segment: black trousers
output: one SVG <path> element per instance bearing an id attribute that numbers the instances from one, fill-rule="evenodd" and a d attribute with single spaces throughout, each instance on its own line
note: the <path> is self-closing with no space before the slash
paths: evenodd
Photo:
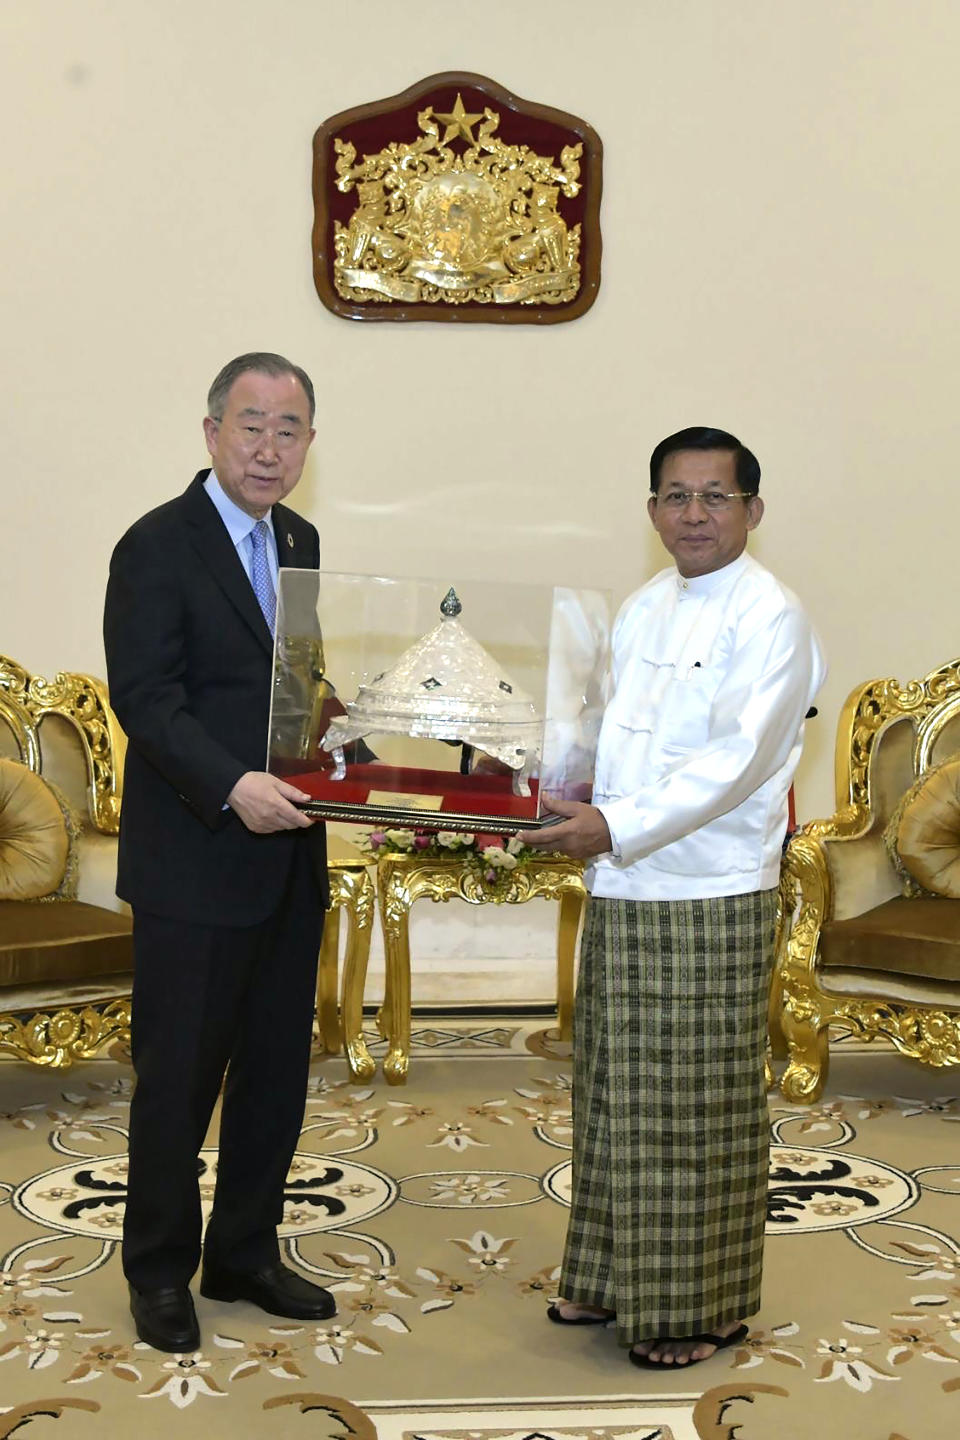
<path id="1" fill-rule="evenodd" d="M 301 1127 L 305 1099 L 323 911 L 308 847 L 297 845 L 283 901 L 262 925 L 235 928 L 186 924 L 135 909 L 132 1050 L 136 1081 L 130 1116 L 128 1192 L 123 1234 L 123 1267 L 128 1280 L 140 1290 L 186 1285 L 196 1270 L 201 1256 L 201 1212 L 198 1159 L 225 1074 L 213 1211 L 203 1243 L 204 1253 L 218 1265 L 245 1271 L 278 1258 L 276 1227 L 282 1218 L 284 1186 Z"/>

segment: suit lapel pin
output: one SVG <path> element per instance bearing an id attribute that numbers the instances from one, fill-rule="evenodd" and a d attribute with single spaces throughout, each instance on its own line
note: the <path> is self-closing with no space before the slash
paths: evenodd
<path id="1" fill-rule="evenodd" d="M 294 549 L 294 541 L 291 533 L 287 533 L 286 537 L 288 546 L 290 549 Z"/>

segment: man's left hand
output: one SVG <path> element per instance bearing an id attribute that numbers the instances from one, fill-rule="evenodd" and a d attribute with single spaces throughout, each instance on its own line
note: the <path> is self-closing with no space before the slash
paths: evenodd
<path id="1" fill-rule="evenodd" d="M 595 805 L 552 798 L 543 800 L 543 811 L 565 817 L 561 821 L 536 830 L 518 832 L 517 839 L 532 848 L 547 852 L 560 852 L 576 859 L 588 860 L 612 850 L 612 842 L 607 823 L 601 811 Z"/>
<path id="2" fill-rule="evenodd" d="M 309 794 L 267 772 L 248 771 L 243 774 L 227 796 L 227 802 L 249 831 L 264 834 L 299 828 L 310 828 L 314 822 L 310 816 L 296 808 L 295 801 L 305 802 L 312 798 Z"/>

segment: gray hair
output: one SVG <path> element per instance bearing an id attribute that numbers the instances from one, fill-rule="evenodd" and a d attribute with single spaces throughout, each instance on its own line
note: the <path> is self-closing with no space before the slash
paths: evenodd
<path id="1" fill-rule="evenodd" d="M 315 395 L 312 382 L 305 371 L 282 356 L 271 352 L 249 352 L 233 359 L 223 367 L 211 385 L 207 400 L 208 415 L 216 421 L 222 420 L 229 393 L 236 380 L 245 373 L 254 372 L 275 377 L 292 375 L 300 382 L 308 401 L 310 422 L 312 426 L 315 414 Z"/>

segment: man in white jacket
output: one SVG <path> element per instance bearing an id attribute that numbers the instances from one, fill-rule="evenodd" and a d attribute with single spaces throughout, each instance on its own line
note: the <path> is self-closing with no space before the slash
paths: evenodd
<path id="1" fill-rule="evenodd" d="M 780 854 L 787 821 L 788 792 L 801 750 L 804 717 L 826 674 L 817 640 L 797 598 L 745 552 L 747 537 L 763 517 L 758 461 L 732 434 L 695 426 L 661 441 L 651 456 L 649 516 L 675 563 L 633 594 L 619 613 L 612 637 L 612 692 L 601 730 L 592 804 L 549 801 L 563 821 L 520 837 L 530 844 L 591 861 L 586 878 L 591 893 L 583 939 L 575 1025 L 573 1197 L 560 1288 L 562 1298 L 547 1313 L 558 1324 L 616 1323 L 617 1337 L 639 1367 L 688 1366 L 746 1338 L 745 1319 L 759 1309 L 769 1135 L 763 1069 Z"/>

